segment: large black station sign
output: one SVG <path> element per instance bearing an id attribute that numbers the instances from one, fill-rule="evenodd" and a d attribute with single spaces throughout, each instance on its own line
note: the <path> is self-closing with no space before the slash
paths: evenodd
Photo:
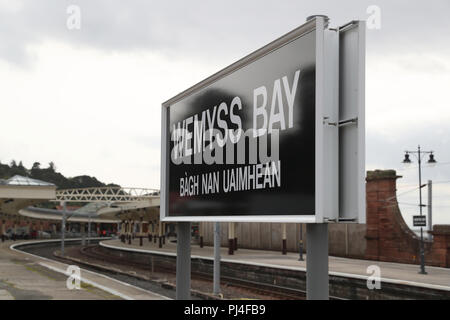
<path id="1" fill-rule="evenodd" d="M 318 149 L 323 147 L 317 136 L 317 124 L 323 125 L 323 112 L 317 108 L 317 60 L 323 58 L 323 22 L 319 31 L 315 19 L 251 54 L 164 103 L 162 110 L 162 193 L 161 204 L 163 220 L 218 221 L 228 218 L 232 221 L 260 221 L 281 220 L 274 217 L 309 217 L 313 222 L 316 211 L 316 181 L 321 164 L 317 159 Z"/>

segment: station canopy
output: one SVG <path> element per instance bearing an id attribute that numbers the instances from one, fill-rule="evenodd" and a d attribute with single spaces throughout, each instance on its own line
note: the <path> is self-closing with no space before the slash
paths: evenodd
<path id="1" fill-rule="evenodd" d="M 42 202 L 55 199 L 56 195 L 56 185 L 51 183 L 18 175 L 16 175 L 8 179 L 0 179 L 0 216 L 7 215 L 18 215 L 19 210 Z"/>
<path id="2" fill-rule="evenodd" d="M 0 179 L 0 185 L 19 186 L 54 186 L 54 184 L 47 182 L 18 175 L 16 175 L 6 180 L 4 179 Z"/>
<path id="3" fill-rule="evenodd" d="M 84 214 L 86 215 L 93 214 L 97 215 L 98 210 L 105 207 L 108 207 L 108 203 L 106 202 L 96 202 L 92 203 L 89 203 L 80 208 L 74 211 L 78 214 Z"/>

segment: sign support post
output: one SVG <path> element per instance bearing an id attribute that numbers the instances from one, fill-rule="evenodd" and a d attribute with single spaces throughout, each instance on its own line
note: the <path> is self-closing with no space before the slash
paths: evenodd
<path id="1" fill-rule="evenodd" d="M 188 300 L 192 297 L 190 296 L 191 278 L 191 222 L 177 222 L 177 249 L 176 272 L 176 300 Z"/>
<path id="2" fill-rule="evenodd" d="M 314 223 L 312 224 L 307 224 L 307 247 L 306 266 L 307 280 L 306 278 L 307 296 L 308 300 L 329 300 L 328 257 L 328 223 Z"/>

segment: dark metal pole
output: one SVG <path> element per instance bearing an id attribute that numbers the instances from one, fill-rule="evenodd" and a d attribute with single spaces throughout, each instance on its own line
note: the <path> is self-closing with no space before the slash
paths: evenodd
<path id="1" fill-rule="evenodd" d="M 423 227 L 420 227 L 420 234 L 421 238 L 420 243 L 420 269 L 419 274 L 428 274 L 425 270 L 425 263 L 424 250 L 423 231 Z M 419 196 L 420 200 L 419 204 L 420 212 L 420 216 L 422 216 L 422 193 L 421 172 L 421 155 L 420 144 L 418 147 L 418 154 L 419 174 Z"/>
<path id="2" fill-rule="evenodd" d="M 238 249 L 238 239 L 236 233 L 236 224 L 238 223 L 233 222 L 233 247 L 234 251 L 237 251 Z"/>
<path id="3" fill-rule="evenodd" d="M 199 228 L 199 244 L 200 248 L 203 248 L 204 247 L 203 238 L 203 224 L 200 222 L 198 226 Z"/>
<path id="4" fill-rule="evenodd" d="M 82 246 L 85 246 L 86 244 L 86 236 L 85 223 L 80 223 L 81 232 L 82 240 Z"/>
<path id="5" fill-rule="evenodd" d="M 132 231 L 133 233 L 132 229 L 133 227 L 132 220 L 129 220 L 128 227 L 129 227 L 128 231 L 129 229 L 128 236 L 128 244 L 131 245 L 132 243 Z"/>
<path id="6" fill-rule="evenodd" d="M 282 254 L 285 255 L 287 254 L 287 241 L 286 228 L 286 224 L 284 223 L 281 225 L 282 229 Z"/>
<path id="7" fill-rule="evenodd" d="M 214 225 L 214 249 L 213 282 L 213 292 L 215 295 L 219 295 L 221 290 L 220 289 L 220 269 L 221 251 L 220 253 L 221 247 L 221 239 L 220 222 L 215 222 Z"/>
<path id="8" fill-rule="evenodd" d="M 139 245 L 142 246 L 143 246 L 143 217 L 140 217 L 139 232 Z"/>
<path id="9" fill-rule="evenodd" d="M 2 242 L 5 242 L 5 222 L 6 224 L 5 220 L 2 220 L 2 224 L 1 231 L 2 233 L 1 238 Z"/>
<path id="10" fill-rule="evenodd" d="M 64 200 L 62 203 L 63 211 L 63 213 L 61 227 L 61 256 L 63 256 L 64 258 L 65 252 L 65 237 L 66 219 L 66 203 Z"/>
<path id="11" fill-rule="evenodd" d="M 234 237 L 232 233 L 232 229 L 233 225 L 230 221 L 228 224 L 228 246 L 229 244 L 228 253 L 229 255 L 233 255 L 234 249 Z"/>
<path id="12" fill-rule="evenodd" d="M 307 249 L 306 270 L 307 278 L 306 282 L 307 292 L 307 300 L 329 300 L 329 279 L 328 272 L 329 268 L 328 263 L 328 223 L 309 223 L 307 226 Z"/>
<path id="13" fill-rule="evenodd" d="M 190 294 L 191 280 L 191 222 L 177 222 L 177 248 L 176 271 L 176 300 L 187 300 L 191 298 Z"/>
<path id="14" fill-rule="evenodd" d="M 91 229 L 91 214 L 89 211 L 88 226 L 88 236 L 87 241 L 88 245 L 90 245 Z"/>
<path id="15" fill-rule="evenodd" d="M 432 181 L 430 180 L 428 180 L 428 222 L 427 220 L 428 226 L 428 231 L 431 232 L 433 231 L 432 218 Z M 429 233 L 428 239 L 429 238 L 431 241 L 433 238 L 432 233 Z"/>
<path id="16" fill-rule="evenodd" d="M 304 261 L 303 254 L 303 234 L 302 230 L 303 228 L 303 224 L 300 224 L 300 235 L 299 252 L 299 257 L 298 261 Z"/>

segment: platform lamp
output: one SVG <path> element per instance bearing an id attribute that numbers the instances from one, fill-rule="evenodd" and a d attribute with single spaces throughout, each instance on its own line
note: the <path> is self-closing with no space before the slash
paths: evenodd
<path id="1" fill-rule="evenodd" d="M 410 154 L 414 154 L 418 159 L 419 177 L 419 202 L 420 216 L 422 216 L 422 207 L 424 206 L 422 203 L 422 188 L 426 186 L 427 184 L 422 185 L 421 180 L 421 168 L 422 158 L 424 154 L 429 154 L 429 160 L 426 162 L 429 164 L 434 164 L 437 162 L 435 161 L 433 151 L 425 151 L 421 150 L 419 144 L 417 151 L 405 151 L 405 157 L 403 161 L 404 164 L 411 164 L 412 162 L 410 158 Z M 425 270 L 424 244 L 423 237 L 423 227 L 420 227 L 420 269 L 419 274 L 428 274 Z"/>

